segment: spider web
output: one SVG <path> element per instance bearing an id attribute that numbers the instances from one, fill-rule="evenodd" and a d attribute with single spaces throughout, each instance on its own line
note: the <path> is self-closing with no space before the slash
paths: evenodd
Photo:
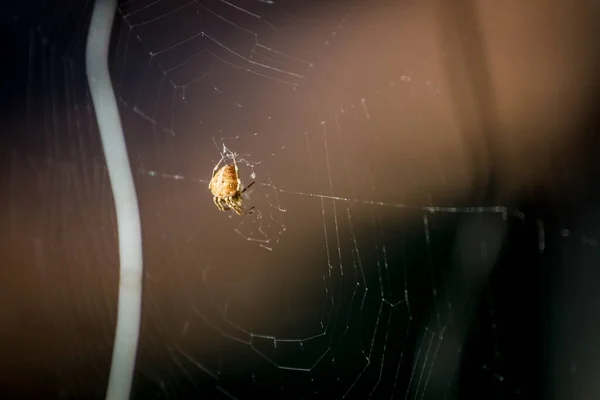
<path id="1" fill-rule="evenodd" d="M 245 218 L 235 227 L 235 232 L 248 241 L 257 243 L 261 247 L 268 250 L 273 250 L 273 246 L 277 244 L 279 237 L 285 230 L 283 218 L 284 209 L 279 205 L 278 192 L 269 176 L 267 172 L 261 170 L 257 175 L 257 170 L 262 168 L 260 161 L 253 162 L 248 160 L 245 155 L 236 154 L 223 145 L 221 153 L 221 157 L 217 165 L 235 164 L 241 178 L 246 177 L 254 182 L 255 185 L 263 187 L 262 196 L 258 197 L 252 196 L 255 191 L 251 188 L 242 194 L 246 209 L 249 210 L 252 206 L 252 213 L 248 214 L 252 218 Z M 271 212 L 265 213 L 261 210 L 274 208 L 278 213 Z M 242 187 L 248 187 L 249 183 L 245 185 L 242 180 Z"/>
<path id="2" fill-rule="evenodd" d="M 364 85 L 338 95 L 320 92 L 324 81 L 344 66 L 322 66 L 318 61 L 347 34 L 346 20 L 360 17 L 354 1 L 332 4 L 329 12 L 308 17 L 297 8 L 275 1 L 240 2 L 191 0 L 165 1 L 129 0 L 119 6 L 111 58 L 112 75 L 121 110 L 142 210 L 146 266 L 144 320 L 136 374 L 135 398 L 187 398 L 201 392 L 212 398 L 452 398 L 455 390 L 465 328 L 455 309 L 464 303 L 462 286 L 444 267 L 450 248 L 446 240 L 451 223 L 470 220 L 458 242 L 471 257 L 463 264 L 483 270 L 464 272 L 468 277 L 486 275 L 498 251 L 504 231 L 525 221 L 523 213 L 504 207 L 461 207 L 438 205 L 425 195 L 410 204 L 401 202 L 388 190 L 389 180 L 376 165 L 384 155 L 368 153 L 373 143 L 384 141 L 379 128 L 390 112 L 424 114 L 419 105 L 405 111 L 400 100 L 444 95 L 424 71 L 408 68 L 398 75 L 366 76 Z M 53 337 L 78 339 L 68 350 L 62 344 L 48 363 L 53 389 L 66 395 L 102 393 L 111 326 L 115 319 L 116 239 L 110 191 L 80 57 L 92 1 L 61 7 L 49 5 L 4 14 L 27 48 L 24 98 L 29 132 L 40 132 L 35 146 L 20 142 L 10 158 L 10 232 L 21 226 L 34 237 L 33 274 L 39 276 L 40 298 L 54 301 L 37 307 L 63 308 L 65 321 L 103 327 L 81 338 L 67 324 L 55 323 L 45 342 L 52 349 Z M 504 373 L 493 295 L 488 287 L 483 336 L 485 350 L 472 365 L 483 378 L 494 382 L 496 392 L 507 396 L 520 393 L 522 382 Z M 256 211 L 244 217 L 216 210 L 207 187 L 214 166 L 220 161 L 236 160 L 243 183 L 257 181 L 244 201 Z M 45 282 L 40 267 L 46 261 L 78 289 L 67 297 Z M 95 360 L 87 364 L 79 359 L 80 352 Z M 20 197 L 31 199 L 32 204 L 16 204 Z M 492 234 L 484 234 L 476 227 L 485 226 Z M 306 32 L 307 21 L 315 26 Z"/>

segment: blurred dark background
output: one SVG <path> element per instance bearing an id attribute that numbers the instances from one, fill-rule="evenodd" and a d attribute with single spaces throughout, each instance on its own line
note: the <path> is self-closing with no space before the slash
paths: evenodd
<path id="1" fill-rule="evenodd" d="M 141 209 L 145 266 L 142 326 L 132 399 L 251 398 L 591 399 L 598 397 L 597 284 L 599 280 L 597 157 L 597 6 L 591 2 L 564 5 L 557 1 L 509 2 L 492 5 L 485 2 L 289 1 L 129 1 L 119 3 L 112 37 L 110 66 Z M 3 398 L 104 398 L 115 326 L 119 259 L 113 198 L 85 72 L 85 45 L 93 1 L 35 2 L 0 6 L 2 33 L 2 133 L 0 189 L 1 230 L 0 389 Z M 259 212 L 245 218 L 218 212 L 206 187 L 223 145 L 237 153 L 243 181 L 257 180 L 249 201 Z"/>

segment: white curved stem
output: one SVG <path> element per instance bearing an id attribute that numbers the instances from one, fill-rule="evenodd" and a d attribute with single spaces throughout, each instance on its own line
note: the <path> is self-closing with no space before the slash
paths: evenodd
<path id="1" fill-rule="evenodd" d="M 139 336 L 142 294 L 142 282 L 143 270 L 141 229 L 138 203 L 118 109 L 109 74 L 108 57 L 111 30 L 116 10 L 117 0 L 97 0 L 94 7 L 86 45 L 86 71 L 97 120 L 116 209 L 120 263 L 120 273 L 117 322 L 106 400 L 127 400 L 130 394 Z"/>

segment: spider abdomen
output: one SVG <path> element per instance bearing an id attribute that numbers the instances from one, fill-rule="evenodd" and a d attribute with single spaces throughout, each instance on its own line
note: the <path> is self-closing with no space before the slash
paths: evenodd
<path id="1" fill-rule="evenodd" d="M 239 192 L 238 181 L 238 177 L 234 165 L 230 164 L 224 166 L 215 173 L 209 185 L 209 188 L 213 195 L 222 198 L 235 195 Z"/>
<path id="2" fill-rule="evenodd" d="M 252 213 L 252 206 L 248 211 L 243 207 L 242 200 L 242 194 L 255 182 L 253 182 L 245 188 L 242 188 L 236 164 L 229 164 L 217 169 L 219 164 L 214 168 L 212 178 L 209 184 L 209 188 L 213 196 L 213 201 L 217 208 L 222 211 L 233 209 L 238 215 L 242 215 Z"/>

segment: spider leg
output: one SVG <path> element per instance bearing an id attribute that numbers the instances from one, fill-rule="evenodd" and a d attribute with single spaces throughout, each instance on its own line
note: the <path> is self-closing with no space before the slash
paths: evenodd
<path id="1" fill-rule="evenodd" d="M 215 196 L 213 197 L 213 201 L 217 208 L 221 211 L 225 211 L 225 209 L 222 203 L 222 200 Z"/>
<path id="2" fill-rule="evenodd" d="M 212 177 L 213 179 L 219 169 L 219 167 L 223 160 L 223 158 L 218 162 L 213 169 Z M 211 182 L 209 182 L 208 188 L 211 189 L 212 181 L 211 179 Z"/>
<path id="3" fill-rule="evenodd" d="M 223 158 L 221 158 L 217 164 L 215 166 L 213 170 L 212 176 L 214 177 L 216 173 L 219 169 L 222 162 L 223 162 Z"/>
<path id="4" fill-rule="evenodd" d="M 244 211 L 240 204 L 233 198 L 228 198 L 227 201 L 227 205 L 231 207 L 238 215 L 243 215 L 244 213 Z"/>
<path id="5" fill-rule="evenodd" d="M 242 215 L 245 213 L 244 210 L 238 207 L 236 207 L 232 209 L 237 213 L 235 214 Z"/>
<path id="6" fill-rule="evenodd" d="M 253 212 L 250 210 L 254 209 L 254 206 L 248 209 L 245 209 L 242 204 L 242 200 L 238 194 L 237 196 L 229 198 L 227 204 L 239 215 L 245 215 L 250 214 Z"/>
<path id="7" fill-rule="evenodd" d="M 243 193 L 252 186 L 255 182 L 254 180 L 253 182 L 252 182 L 241 191 L 240 194 Z"/>

